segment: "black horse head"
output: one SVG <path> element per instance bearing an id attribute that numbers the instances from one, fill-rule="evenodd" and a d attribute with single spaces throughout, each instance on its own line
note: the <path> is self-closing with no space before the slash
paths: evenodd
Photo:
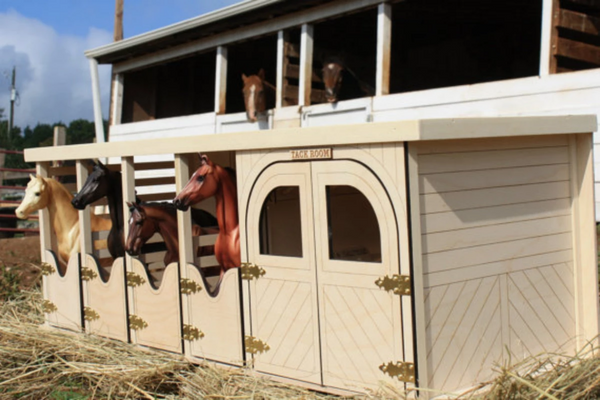
<path id="1" fill-rule="evenodd" d="M 81 189 L 72 200 L 72 205 L 77 209 L 83 210 L 87 205 L 91 204 L 107 195 L 111 189 L 113 184 L 111 174 L 115 174 L 99 161 L 98 163 L 94 163 L 92 172 L 89 176 Z"/>

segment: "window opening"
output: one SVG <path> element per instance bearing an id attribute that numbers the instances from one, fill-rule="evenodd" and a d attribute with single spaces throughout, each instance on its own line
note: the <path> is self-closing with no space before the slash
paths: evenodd
<path id="1" fill-rule="evenodd" d="M 302 244 L 301 218 L 300 203 L 300 194 L 299 187 L 293 186 L 286 186 L 273 189 L 266 198 L 263 204 L 261 211 L 259 228 L 260 246 L 260 254 L 268 255 L 294 257 L 302 257 L 303 253 Z"/>

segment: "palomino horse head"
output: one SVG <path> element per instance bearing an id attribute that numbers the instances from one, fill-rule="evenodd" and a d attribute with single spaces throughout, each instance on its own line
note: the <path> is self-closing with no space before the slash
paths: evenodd
<path id="1" fill-rule="evenodd" d="M 331 60 L 324 63 L 322 70 L 322 75 L 325 88 L 325 94 L 326 100 L 330 103 L 336 102 L 340 91 L 342 82 L 344 69 L 343 64 L 339 61 Z"/>
<path id="2" fill-rule="evenodd" d="M 144 206 L 134 203 L 127 202 L 131 215 L 129 222 L 129 232 L 126 240 L 125 249 L 129 255 L 134 256 L 140 254 L 142 246 L 152 237 L 154 233 L 158 231 L 158 227 L 156 223 L 152 218 L 148 218 Z"/>
<path id="3" fill-rule="evenodd" d="M 109 176 L 111 171 L 98 160 L 98 164 L 94 164 L 92 173 L 88 177 L 80 191 L 74 197 L 71 202 L 73 206 L 77 209 L 83 210 L 88 205 L 102 198 L 107 195 L 110 189 L 110 181 Z"/>
<path id="4" fill-rule="evenodd" d="M 220 176 L 216 173 L 216 169 L 220 168 L 215 164 L 205 155 L 200 155 L 201 166 L 195 172 L 180 193 L 174 198 L 173 203 L 175 207 L 181 210 L 186 211 L 190 206 L 215 195 L 221 185 Z"/>
<path id="5" fill-rule="evenodd" d="M 245 74 L 242 74 L 242 79 L 244 83 L 243 93 L 247 117 L 250 122 L 256 122 L 258 113 L 264 112 L 266 108 L 265 85 L 265 71 L 261 68 L 257 75 L 246 76 Z"/>
<path id="6" fill-rule="evenodd" d="M 46 207 L 50 201 L 47 189 L 48 185 L 43 177 L 36 175 L 37 176 L 30 175 L 30 181 L 27 186 L 24 197 L 21 203 L 15 211 L 16 216 L 21 219 L 27 219 L 31 213 Z"/>

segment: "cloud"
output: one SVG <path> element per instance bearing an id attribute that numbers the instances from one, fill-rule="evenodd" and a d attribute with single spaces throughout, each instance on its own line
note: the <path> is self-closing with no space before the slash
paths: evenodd
<path id="1" fill-rule="evenodd" d="M 89 62 L 84 54 L 85 50 L 103 45 L 112 41 L 112 36 L 110 32 L 91 27 L 85 37 L 72 36 L 59 34 L 51 27 L 35 19 L 28 18 L 12 10 L 0 14 L 0 108 L 4 108 L 6 116 L 10 105 L 10 80 L 4 77 L 4 70 L 9 76 L 14 64 L 16 68 L 16 85 L 19 97 L 15 111 L 15 125 L 23 128 L 28 125 L 33 127 L 38 123 L 52 123 L 60 121 L 66 123 L 79 118 L 93 120 L 93 106 Z M 103 115 L 107 119 L 110 78 L 110 67 L 101 66 L 100 75 Z"/>

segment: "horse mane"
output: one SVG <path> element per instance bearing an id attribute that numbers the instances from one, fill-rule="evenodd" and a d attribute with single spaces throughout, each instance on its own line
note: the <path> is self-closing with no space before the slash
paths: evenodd
<path id="1" fill-rule="evenodd" d="M 69 200 L 69 201 L 74 197 L 72 193 L 60 182 L 53 178 L 44 178 L 44 182 L 50 186 L 53 193 L 55 193 L 59 191 L 65 194 Z"/>

